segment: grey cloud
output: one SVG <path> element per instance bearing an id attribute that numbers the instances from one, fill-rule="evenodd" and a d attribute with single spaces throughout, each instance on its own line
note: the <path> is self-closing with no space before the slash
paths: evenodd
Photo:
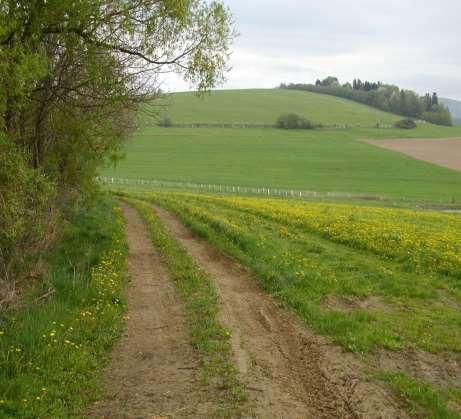
<path id="1" fill-rule="evenodd" d="M 310 82 L 316 78 L 332 74 L 345 81 L 358 77 L 398 83 L 405 87 L 425 91 L 439 90 L 445 96 L 461 99 L 461 80 L 459 75 L 461 67 L 461 26 L 458 21 L 461 14 L 461 2 L 457 0 L 441 0 L 429 3 L 418 0 L 331 0 L 327 1 L 297 0 L 224 0 L 233 13 L 240 35 L 235 44 L 235 52 L 232 58 L 233 71 L 228 76 L 227 88 L 242 87 L 271 87 L 283 81 Z M 176 79 L 168 82 L 172 89 L 183 89 L 184 85 Z"/>
<path id="2" fill-rule="evenodd" d="M 396 84 L 405 85 L 421 93 L 424 93 L 430 91 L 437 91 L 441 97 L 451 97 L 461 100 L 461 75 L 457 76 L 442 76 L 434 75 L 418 74 L 411 77 L 405 77 L 395 80 Z"/>

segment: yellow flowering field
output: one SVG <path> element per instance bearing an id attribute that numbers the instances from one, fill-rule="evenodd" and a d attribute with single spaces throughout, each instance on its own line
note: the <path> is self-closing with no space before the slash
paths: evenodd
<path id="1" fill-rule="evenodd" d="M 435 271 L 461 277 L 461 215 L 440 213 L 432 211 L 417 211 L 413 210 L 323 203 L 302 203 L 291 201 L 233 197 L 227 198 L 209 196 L 201 199 L 210 202 L 220 203 L 240 210 L 244 210 L 284 224 L 313 232 L 335 242 L 345 244 L 361 250 L 370 251 L 385 258 L 393 258 L 406 262 L 410 268 L 420 272 L 428 272 Z"/>
<path id="2" fill-rule="evenodd" d="M 154 202 L 177 215 L 187 226 L 223 252 L 236 259 L 252 273 L 263 289 L 292 311 L 314 331 L 327 337 L 347 351 L 355 352 L 368 361 L 379 378 L 396 388 L 399 394 L 406 393 L 418 398 L 424 393 L 422 405 L 431 399 L 443 414 L 435 417 L 452 417 L 448 404 L 458 402 L 459 389 L 450 382 L 434 386 L 409 370 L 396 371 L 387 364 L 380 365 L 380 356 L 403 357 L 414 355 L 440 359 L 441 365 L 447 360 L 457 359 L 461 350 L 461 330 L 460 247 L 461 217 L 437 212 L 366 206 L 239 197 L 214 196 L 186 193 L 159 192 L 135 194 L 138 199 Z"/>
<path id="3" fill-rule="evenodd" d="M 185 223 L 220 249 L 236 258 L 253 271 L 264 287 L 298 312 L 317 330 L 331 336 L 351 351 L 368 351 L 378 347 L 393 349 L 416 347 L 431 351 L 461 350 L 461 336 L 460 321 L 461 293 L 459 289 L 459 243 L 461 218 L 456 215 L 400 209 L 234 197 L 211 196 L 181 193 L 138 194 L 138 198 L 151 200 L 178 214 Z"/>

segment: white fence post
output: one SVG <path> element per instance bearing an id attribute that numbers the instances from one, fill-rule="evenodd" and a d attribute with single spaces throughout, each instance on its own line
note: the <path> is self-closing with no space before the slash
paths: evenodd
<path id="1" fill-rule="evenodd" d="M 369 197 L 382 200 L 387 198 L 384 196 L 376 196 L 372 194 L 356 194 L 345 192 L 333 192 L 329 191 L 325 192 L 280 189 L 274 188 L 274 189 L 263 187 L 247 187 L 236 185 L 211 184 L 184 182 L 163 181 L 140 179 L 132 179 L 98 176 L 94 179 L 100 183 L 126 185 L 148 185 L 159 188 L 177 188 L 203 190 L 217 192 L 239 193 L 270 196 L 293 197 L 307 197 L 320 198 L 323 196 L 333 198 L 349 198 L 347 199 Z M 402 197 L 401 201 L 407 201 L 408 197 Z"/>

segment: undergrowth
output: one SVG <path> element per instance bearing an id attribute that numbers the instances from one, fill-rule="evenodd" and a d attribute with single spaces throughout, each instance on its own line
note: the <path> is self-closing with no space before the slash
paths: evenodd
<path id="1" fill-rule="evenodd" d="M 121 332 L 124 307 L 122 292 L 125 275 L 127 248 L 123 228 L 122 214 L 111 198 L 103 197 L 92 208 L 84 211 L 68 224 L 62 243 L 49 255 L 49 273 L 43 282 L 36 285 L 19 308 L 0 313 L 0 417 L 51 418 L 85 417 L 85 411 L 90 403 L 103 396 L 100 381 L 101 371 L 107 360 L 107 351 Z"/>

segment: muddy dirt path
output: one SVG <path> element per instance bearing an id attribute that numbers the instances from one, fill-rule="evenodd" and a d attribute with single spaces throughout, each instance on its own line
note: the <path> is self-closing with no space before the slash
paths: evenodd
<path id="1" fill-rule="evenodd" d="M 125 333 L 113 350 L 111 360 L 105 375 L 105 383 L 113 397 L 97 404 L 90 414 L 99 418 L 131 418 L 206 417 L 207 408 L 201 401 L 200 386 L 198 382 L 198 359 L 190 343 L 181 304 L 176 294 L 170 279 L 157 252 L 153 247 L 147 231 L 146 225 L 135 210 L 125 204 L 122 206 L 126 220 L 126 230 L 129 246 L 128 267 L 131 280 L 127 293 L 128 315 Z"/>
<path id="2" fill-rule="evenodd" d="M 165 225 L 183 245 L 189 253 L 215 280 L 221 302 L 220 320 L 232 330 L 234 357 L 244 383 L 247 387 L 254 417 L 263 418 L 400 418 L 407 417 L 398 404 L 379 384 L 367 380 L 361 372 L 362 366 L 353 355 L 345 353 L 340 349 L 329 344 L 327 340 L 312 333 L 292 315 L 277 304 L 238 263 L 218 252 L 206 242 L 194 236 L 175 216 L 160 208 L 153 207 Z"/>

